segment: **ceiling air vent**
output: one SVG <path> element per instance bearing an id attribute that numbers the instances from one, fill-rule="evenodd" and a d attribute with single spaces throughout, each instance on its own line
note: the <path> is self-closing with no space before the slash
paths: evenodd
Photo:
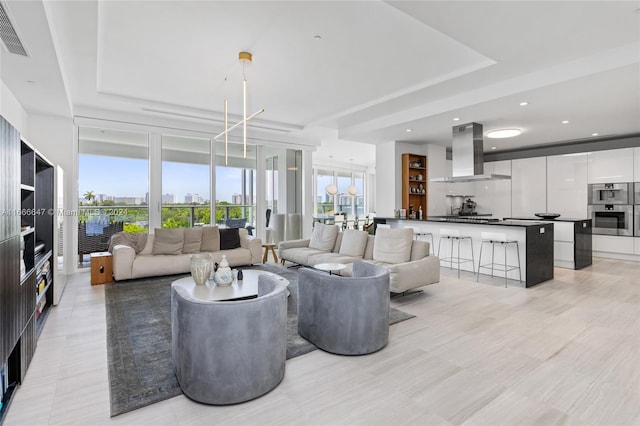
<path id="1" fill-rule="evenodd" d="M 26 56 L 28 55 L 13 26 L 5 8 L 2 2 L 0 2 L 0 36 L 5 46 L 10 53 Z"/>

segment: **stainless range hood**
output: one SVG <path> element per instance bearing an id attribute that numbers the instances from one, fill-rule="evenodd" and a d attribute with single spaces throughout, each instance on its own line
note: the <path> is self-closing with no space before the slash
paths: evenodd
<path id="1" fill-rule="evenodd" d="M 484 174 L 483 145 L 483 125 L 476 123 L 468 123 L 453 127 L 452 152 L 452 173 L 453 177 L 430 178 L 430 182 L 469 182 L 489 180 L 511 179 L 509 175 L 489 174 Z"/>

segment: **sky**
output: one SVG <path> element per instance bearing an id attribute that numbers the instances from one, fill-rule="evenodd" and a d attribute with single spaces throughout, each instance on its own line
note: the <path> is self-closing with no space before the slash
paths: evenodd
<path id="1" fill-rule="evenodd" d="M 148 160 L 80 154 L 79 169 L 79 198 L 88 191 L 92 191 L 96 194 L 105 194 L 115 196 L 145 197 L 148 190 Z M 208 166 L 204 165 L 169 162 L 163 162 L 162 194 L 175 194 L 179 203 L 184 202 L 184 196 L 188 193 L 198 193 L 206 199 L 209 199 L 209 177 Z M 231 201 L 233 193 L 241 193 L 241 168 L 217 167 L 217 200 L 222 201 Z"/>

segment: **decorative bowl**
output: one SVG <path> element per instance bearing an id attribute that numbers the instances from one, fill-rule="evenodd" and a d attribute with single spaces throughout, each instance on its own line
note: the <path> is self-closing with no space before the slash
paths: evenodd
<path id="1" fill-rule="evenodd" d="M 549 220 L 550 219 L 554 219 L 561 216 L 561 214 L 555 213 L 535 213 L 535 216 L 540 217 L 540 218 Z"/>

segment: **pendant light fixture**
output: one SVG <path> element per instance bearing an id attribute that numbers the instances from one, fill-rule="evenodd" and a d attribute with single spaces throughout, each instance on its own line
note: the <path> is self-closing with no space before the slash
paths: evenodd
<path id="1" fill-rule="evenodd" d="M 242 63 L 243 67 L 243 120 L 228 128 L 228 103 L 226 98 L 224 101 L 224 131 L 214 137 L 214 141 L 225 135 L 225 165 L 228 164 L 228 135 L 232 130 L 241 125 L 243 126 L 243 157 L 247 158 L 247 122 L 262 113 L 265 109 L 260 109 L 260 110 L 247 117 L 247 83 L 245 69 L 246 64 L 251 63 L 252 59 L 252 54 L 249 52 L 239 52 L 239 59 Z"/>
<path id="2" fill-rule="evenodd" d="M 347 193 L 351 196 L 355 196 L 357 193 L 357 189 L 355 185 L 352 184 L 347 187 Z M 350 159 L 351 167 L 351 179 L 353 183 L 353 158 Z"/>
<path id="3" fill-rule="evenodd" d="M 332 183 L 328 184 L 325 189 L 327 194 L 331 196 L 333 196 L 337 194 L 338 190 L 337 186 L 333 182 L 333 177 L 334 173 L 332 165 L 332 160 L 333 156 L 330 156 L 330 166 L 332 174 Z"/>

